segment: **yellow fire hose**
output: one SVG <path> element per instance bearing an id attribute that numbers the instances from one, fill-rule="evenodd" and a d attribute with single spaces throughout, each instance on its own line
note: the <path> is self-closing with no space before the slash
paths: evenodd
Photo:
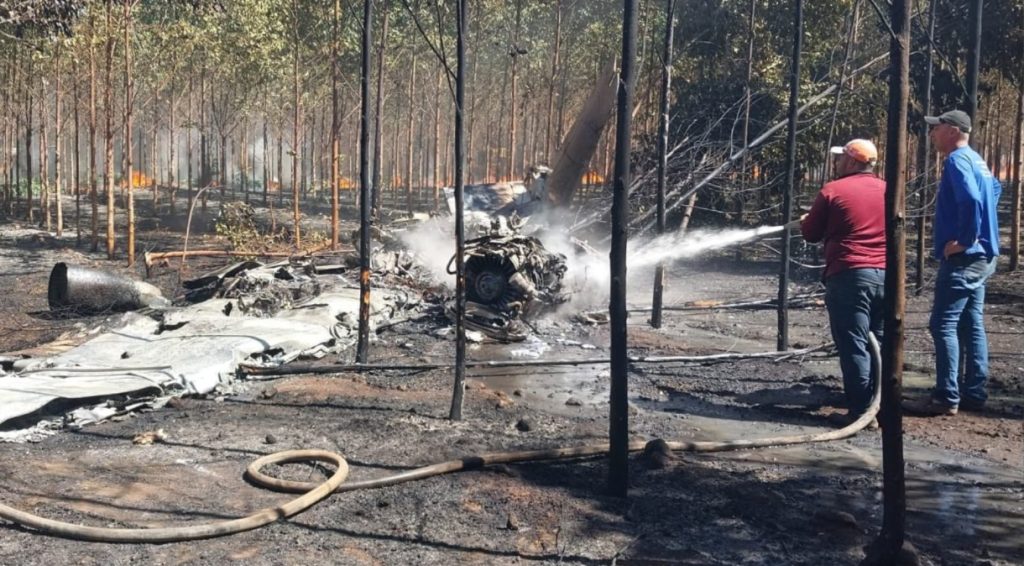
<path id="1" fill-rule="evenodd" d="M 266 508 L 242 518 L 199 525 L 153 528 L 111 528 L 86 526 L 48 519 L 0 504 L 0 518 L 47 535 L 85 541 L 115 543 L 170 543 L 219 537 L 255 529 L 298 514 L 334 493 L 384 487 L 463 470 L 477 469 L 488 465 L 575 458 L 603 455 L 609 453 L 609 443 L 573 447 L 483 454 L 429 465 L 381 478 L 344 483 L 350 469 L 341 454 L 320 450 L 288 450 L 261 457 L 248 466 L 246 474 L 254 484 L 271 490 L 304 494 L 280 506 Z M 725 441 L 673 441 L 665 443 L 673 451 L 698 452 L 719 452 L 750 448 L 770 447 L 838 440 L 851 437 L 868 425 L 877 415 L 880 405 L 881 359 L 879 346 L 873 335 L 869 334 L 876 379 L 875 390 L 868 410 L 855 421 L 844 428 L 820 433 Z M 327 480 L 320 484 L 277 479 L 262 473 L 261 469 L 267 465 L 311 461 L 333 464 L 336 469 Z M 642 451 L 647 443 L 641 440 L 629 443 L 629 452 Z"/>

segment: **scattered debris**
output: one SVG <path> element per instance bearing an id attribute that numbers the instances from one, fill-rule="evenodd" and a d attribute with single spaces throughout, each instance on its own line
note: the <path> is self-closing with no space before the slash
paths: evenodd
<path id="1" fill-rule="evenodd" d="M 506 524 L 504 529 L 511 531 L 519 531 L 521 528 L 521 523 L 517 516 L 513 513 L 509 512 L 507 516 Z"/>
<path id="2" fill-rule="evenodd" d="M 151 445 L 160 442 L 164 442 L 167 438 L 166 432 L 162 429 L 157 429 L 159 430 L 145 432 L 137 434 L 132 440 L 133 444 L 140 445 Z"/>
<path id="3" fill-rule="evenodd" d="M 256 262 L 239 262 L 190 282 L 191 298 L 200 302 L 179 307 L 166 306 L 149 316 L 127 312 L 107 331 L 70 350 L 48 357 L 19 361 L 10 373 L 0 376 L 0 424 L 7 428 L 29 428 L 47 416 L 65 414 L 64 426 L 73 427 L 114 417 L 135 410 L 160 406 L 173 396 L 209 393 L 234 381 L 242 362 L 254 367 L 274 367 L 302 357 L 317 358 L 351 345 L 358 324 L 359 288 L 342 274 L 318 275 L 311 261 L 280 262 L 264 266 Z M 50 296 L 73 298 L 60 303 L 99 306 L 103 293 L 96 293 L 89 302 L 76 299 L 85 288 L 113 289 L 112 297 L 159 297 L 159 293 L 143 293 L 149 285 L 90 270 L 80 271 L 60 263 L 51 277 Z M 425 305 L 415 292 L 398 289 L 377 289 L 371 300 L 371 324 L 412 314 Z M 100 399 L 120 401 L 68 411 Z M 101 303 L 109 307 L 111 301 L 105 297 Z"/>

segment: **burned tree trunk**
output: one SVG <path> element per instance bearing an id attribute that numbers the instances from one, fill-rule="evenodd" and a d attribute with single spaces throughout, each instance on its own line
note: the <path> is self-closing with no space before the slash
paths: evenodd
<path id="1" fill-rule="evenodd" d="M 905 542 L 905 515 L 906 509 L 901 406 L 904 342 L 905 286 L 906 265 L 905 218 L 907 107 L 909 92 L 910 27 L 910 9 L 906 0 L 893 0 L 890 19 L 894 34 L 890 40 L 889 100 L 885 168 L 886 192 L 886 256 L 884 337 L 882 346 L 881 413 L 883 452 L 883 526 L 876 544 L 878 564 L 896 564 Z"/>
<path id="2" fill-rule="evenodd" d="M 666 221 L 665 208 L 665 192 L 667 172 L 667 157 L 669 110 L 673 46 L 674 11 L 675 5 L 674 0 L 667 0 L 662 63 L 662 81 L 660 97 L 659 132 L 657 139 L 658 168 L 657 187 L 657 231 L 659 235 L 664 234 Z M 661 328 L 663 294 L 665 274 L 665 262 L 658 262 L 655 273 L 652 304 L 651 327 Z M 550 103 L 549 105 L 549 129 L 550 127 Z"/>
<path id="3" fill-rule="evenodd" d="M 454 149 L 455 173 L 454 185 L 455 211 L 456 267 L 456 295 L 455 300 L 456 322 L 456 358 L 453 395 L 449 415 L 451 420 L 461 420 L 465 383 L 466 341 L 465 329 L 466 287 L 464 209 L 464 159 L 465 57 L 466 0 L 457 0 L 457 55 L 455 115 L 455 145 Z"/>
<path id="4" fill-rule="evenodd" d="M 788 294 L 790 253 L 791 249 L 789 224 L 792 213 L 792 196 L 796 182 L 796 143 L 800 70 L 802 51 L 803 27 L 803 0 L 796 0 L 794 12 L 792 66 L 790 79 L 789 112 L 786 165 L 786 183 L 783 189 L 783 197 L 781 223 L 784 225 L 778 291 L 778 329 L 777 350 L 784 351 L 788 349 Z"/>
<path id="5" fill-rule="evenodd" d="M 360 158 L 359 168 L 360 176 L 360 240 L 359 244 L 360 258 L 360 305 L 356 359 L 357 363 L 366 363 L 368 359 L 369 326 L 371 294 L 370 284 L 371 222 L 371 175 L 368 151 L 370 147 L 369 133 L 370 123 L 370 84 L 373 10 L 374 0 L 365 0 L 363 16 L 361 82 L 361 110 L 359 148 Z"/>
<path id="6" fill-rule="evenodd" d="M 929 126 L 922 122 L 918 140 L 917 166 L 919 179 L 918 190 L 918 217 L 916 225 L 915 284 L 915 293 L 920 296 L 924 287 L 924 270 L 926 254 L 926 231 L 928 212 L 930 177 L 931 169 L 930 164 L 932 153 L 930 146 Z M 934 65 L 934 49 L 933 42 L 935 26 L 935 16 L 938 0 L 929 0 L 929 12 L 927 38 L 927 62 L 925 84 L 921 99 L 924 115 L 931 114 L 931 95 Z"/>
<path id="7" fill-rule="evenodd" d="M 611 227 L 612 242 L 610 254 L 610 301 L 609 305 L 611 356 L 611 376 L 609 418 L 609 491 L 613 496 L 626 497 L 628 489 L 628 451 L 629 435 L 628 412 L 628 390 L 627 287 L 627 234 L 629 213 L 628 192 L 630 184 L 630 153 L 633 94 L 635 79 L 637 22 L 636 18 L 637 0 L 624 0 L 622 32 L 622 59 L 620 77 L 618 83 L 618 106 L 616 130 L 615 167 Z"/>

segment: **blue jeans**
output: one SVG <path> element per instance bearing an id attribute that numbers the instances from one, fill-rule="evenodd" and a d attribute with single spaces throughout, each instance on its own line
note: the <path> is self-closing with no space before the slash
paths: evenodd
<path id="1" fill-rule="evenodd" d="M 874 333 L 880 344 L 884 322 L 883 309 L 885 269 L 860 268 L 842 271 L 826 279 L 826 306 L 828 311 L 832 336 L 838 350 L 848 408 L 850 415 L 858 415 L 866 411 L 871 399 L 878 376 L 874 374 L 868 342 L 868 332 Z"/>
<path id="2" fill-rule="evenodd" d="M 933 395 L 937 401 L 950 406 L 958 406 L 962 397 L 976 403 L 984 403 L 987 398 L 985 387 L 988 377 L 988 351 L 983 319 L 985 283 L 995 270 L 997 258 L 989 258 L 983 255 L 957 255 L 941 262 L 936 281 L 934 302 L 929 324 L 936 351 L 936 385 Z M 967 356 L 963 391 L 959 391 L 958 378 L 961 345 L 963 345 Z"/>

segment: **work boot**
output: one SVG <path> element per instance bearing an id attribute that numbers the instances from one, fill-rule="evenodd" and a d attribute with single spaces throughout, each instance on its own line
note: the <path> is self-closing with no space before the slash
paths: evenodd
<path id="1" fill-rule="evenodd" d="M 958 405 L 950 405 L 939 401 L 930 396 L 924 399 L 903 401 L 902 406 L 905 412 L 920 416 L 955 416 L 958 412 Z"/>
<path id="2" fill-rule="evenodd" d="M 966 412 L 983 412 L 985 407 L 985 401 L 979 401 L 965 397 L 960 400 L 958 408 Z"/>
<path id="3" fill-rule="evenodd" d="M 848 413 L 834 413 L 827 416 L 826 418 L 828 422 L 837 428 L 845 428 L 860 418 L 861 415 L 852 415 Z M 877 430 L 879 426 L 877 419 L 871 419 L 865 427 L 865 430 Z"/>

